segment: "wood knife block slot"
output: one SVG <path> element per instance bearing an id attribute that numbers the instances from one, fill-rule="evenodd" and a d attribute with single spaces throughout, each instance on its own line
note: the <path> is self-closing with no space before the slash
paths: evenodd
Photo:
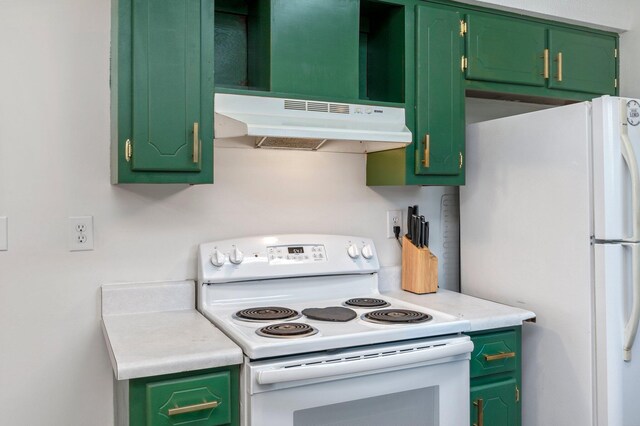
<path id="1" fill-rule="evenodd" d="M 438 283 L 438 259 L 427 247 L 421 248 L 417 247 L 404 235 L 402 247 L 402 271 L 401 275 L 402 281 L 402 289 L 417 294 L 422 294 L 433 293 L 437 291 Z"/>

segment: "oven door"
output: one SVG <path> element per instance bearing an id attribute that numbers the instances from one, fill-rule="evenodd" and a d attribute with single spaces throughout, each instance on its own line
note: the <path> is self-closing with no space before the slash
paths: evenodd
<path id="1" fill-rule="evenodd" d="M 396 425 L 455 426 L 469 425 L 469 357 L 474 345 L 466 335 L 440 338 L 423 339 L 269 360 L 244 362 L 243 374 L 244 391 L 242 395 L 243 424 L 249 426 L 315 426 L 328 425 L 369 426 Z"/>

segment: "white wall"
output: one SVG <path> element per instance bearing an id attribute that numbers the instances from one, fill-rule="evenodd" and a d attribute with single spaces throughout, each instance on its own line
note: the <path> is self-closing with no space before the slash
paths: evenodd
<path id="1" fill-rule="evenodd" d="M 17 425 L 112 425 L 112 372 L 99 328 L 99 286 L 105 282 L 178 279 L 195 276 L 195 245 L 206 240 L 261 233 L 310 231 L 369 235 L 375 239 L 384 266 L 400 263 L 396 243 L 383 237 L 385 210 L 417 202 L 431 216 L 437 216 L 442 188 L 367 188 L 364 184 L 364 157 L 355 155 L 258 151 L 229 149 L 216 151 L 215 186 L 110 186 L 109 181 L 109 0 L 0 0 L 0 183 L 0 215 L 9 216 L 9 251 L 0 253 L 0 399 L 3 403 L 2 423 Z M 549 2 L 537 2 L 537 13 L 579 13 L 579 19 L 624 28 L 631 12 L 609 12 L 607 5 L 628 5 L 630 0 L 611 2 Z M 69 253 L 66 248 L 66 217 L 73 215 L 95 216 L 95 251 Z M 521 8 L 536 2 L 504 1 L 500 4 Z M 437 245 L 440 233 L 436 226 L 433 232 Z M 633 68 L 627 61 L 627 74 Z"/>

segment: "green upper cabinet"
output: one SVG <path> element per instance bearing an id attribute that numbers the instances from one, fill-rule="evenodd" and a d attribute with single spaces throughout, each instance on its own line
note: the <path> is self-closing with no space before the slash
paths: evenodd
<path id="1" fill-rule="evenodd" d="M 277 92 L 332 97 L 344 99 L 357 99 L 359 94 L 359 0 L 271 0 L 271 90 Z"/>
<path id="2" fill-rule="evenodd" d="M 546 34 L 545 27 L 540 24 L 516 20 L 498 15 L 480 14 L 469 14 L 466 19 L 467 30 L 466 39 L 467 64 L 466 75 L 467 79 L 537 86 L 545 86 L 543 55 L 546 45 Z"/>
<path id="3" fill-rule="evenodd" d="M 114 182 L 119 183 L 137 182 L 160 183 L 211 183 L 213 179 L 213 85 L 214 17 L 212 0 L 186 0 L 169 2 L 161 0 L 121 0 L 114 5 L 114 13 L 117 17 L 114 27 L 118 39 L 114 46 L 112 77 L 113 104 L 117 109 L 117 139 L 114 143 Z"/>
<path id="4" fill-rule="evenodd" d="M 549 29 L 550 72 L 549 87 L 556 89 L 603 94 L 615 94 L 617 86 L 617 41 L 615 37 L 588 33 L 576 30 L 562 29 Z"/>
<path id="5" fill-rule="evenodd" d="M 464 126 L 464 101 L 463 78 L 460 62 L 462 55 L 462 40 L 460 32 L 460 14 L 454 10 L 442 9 L 419 4 L 416 8 L 416 96 L 415 173 L 419 175 L 447 175 L 460 176 L 459 184 L 464 183 L 463 166 Z"/>

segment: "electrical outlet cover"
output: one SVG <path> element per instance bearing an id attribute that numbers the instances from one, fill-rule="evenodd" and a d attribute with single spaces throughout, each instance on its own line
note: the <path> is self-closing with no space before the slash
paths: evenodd
<path id="1" fill-rule="evenodd" d="M 68 247 L 70 251 L 78 251 L 93 250 L 94 241 L 93 232 L 93 216 L 76 216 L 74 217 L 69 217 L 68 222 Z"/>
<path id="2" fill-rule="evenodd" d="M 8 249 L 8 218 L 6 217 L 0 217 L 0 251 L 7 251 Z"/>
<path id="3" fill-rule="evenodd" d="M 400 236 L 402 236 L 403 225 L 402 216 L 402 210 L 388 210 L 387 213 L 387 238 L 395 238 L 393 230 L 393 226 L 400 226 Z"/>

